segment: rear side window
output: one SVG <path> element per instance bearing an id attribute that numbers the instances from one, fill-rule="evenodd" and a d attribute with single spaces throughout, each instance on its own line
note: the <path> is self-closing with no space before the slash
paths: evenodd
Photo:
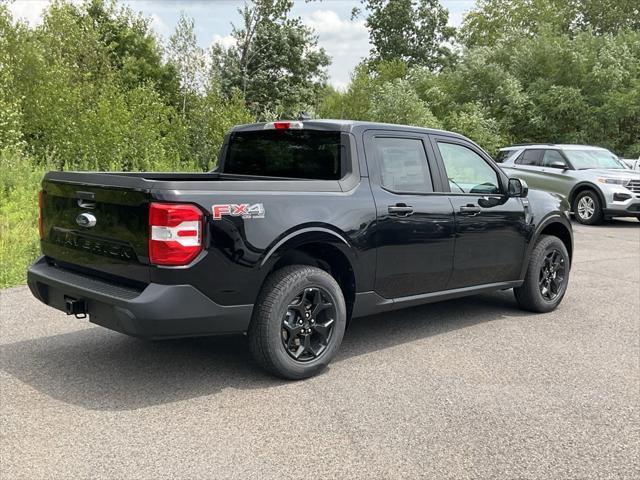
<path id="1" fill-rule="evenodd" d="M 330 180 L 337 180 L 343 177 L 340 132 L 315 131 L 311 130 L 268 130 L 236 133 L 231 136 L 223 169 L 224 173 L 277 177 Z"/>
<path id="2" fill-rule="evenodd" d="M 499 151 L 494 160 L 498 163 L 503 163 L 513 152 L 513 150 L 503 150 Z"/>
<path id="3" fill-rule="evenodd" d="M 377 159 L 381 172 L 381 183 L 383 187 L 394 192 L 403 193 L 418 193 L 433 192 L 433 187 L 423 143 L 420 139 L 375 137 L 373 141 Z"/>
<path id="4" fill-rule="evenodd" d="M 516 159 L 515 163 L 520 165 L 537 166 L 542 166 L 542 155 L 544 151 L 539 149 L 527 149 Z"/>

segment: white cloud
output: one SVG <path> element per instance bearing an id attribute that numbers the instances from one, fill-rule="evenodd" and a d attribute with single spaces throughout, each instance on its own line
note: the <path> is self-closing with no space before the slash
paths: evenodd
<path id="1" fill-rule="evenodd" d="M 218 44 L 224 48 L 226 49 L 236 44 L 236 42 L 235 38 L 231 35 L 222 36 L 218 34 L 215 34 L 213 38 L 213 44 Z"/>
<path id="2" fill-rule="evenodd" d="M 159 15 L 154 13 L 150 17 L 151 21 L 150 26 L 154 31 L 157 34 L 162 37 L 170 36 L 171 30 L 169 26 L 165 23 Z"/>
<path id="3" fill-rule="evenodd" d="M 349 82 L 352 70 L 368 53 L 370 49 L 369 38 L 364 20 L 351 21 L 347 18 L 341 18 L 334 10 L 315 10 L 308 16 L 303 17 L 304 23 L 315 31 L 318 36 L 319 46 L 323 47 L 332 58 L 332 63 L 329 69 L 329 76 L 334 87 L 344 89 Z"/>
<path id="4" fill-rule="evenodd" d="M 27 22 L 31 26 L 36 26 L 42 24 L 42 13 L 49 3 L 47 0 L 37 0 L 27 1 L 21 0 L 23 1 L 17 1 L 9 4 L 9 10 L 15 20 L 22 20 Z"/>
<path id="5" fill-rule="evenodd" d="M 16 20 L 22 20 L 27 22 L 32 27 L 42 24 L 44 10 L 52 3 L 51 0 L 16 0 L 12 3 L 9 3 L 8 7 L 15 21 Z M 71 4 L 79 5 L 83 3 L 83 0 L 68 0 Z"/>
<path id="6" fill-rule="evenodd" d="M 341 81 L 336 81 L 332 79 L 331 80 L 330 82 L 335 89 L 342 92 L 346 92 L 347 91 L 349 86 L 349 82 Z"/>

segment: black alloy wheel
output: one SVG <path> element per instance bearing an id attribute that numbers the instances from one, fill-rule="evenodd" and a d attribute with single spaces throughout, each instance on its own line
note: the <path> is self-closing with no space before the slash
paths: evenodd
<path id="1" fill-rule="evenodd" d="M 290 265 L 269 274 L 257 299 L 248 332 L 249 346 L 253 356 L 261 367 L 273 374 L 282 378 L 297 380 L 310 377 L 318 373 L 327 366 L 340 347 L 347 323 L 347 307 L 342 289 L 334 277 L 328 272 L 314 266 L 306 265 Z"/>
<path id="2" fill-rule="evenodd" d="M 525 274 L 523 284 L 513 289 L 518 304 L 522 309 L 539 313 L 545 313 L 554 310 L 561 302 L 567 290 L 570 274 L 571 262 L 567 247 L 560 238 L 550 235 L 541 235 L 530 255 L 527 270 Z"/>
<path id="3" fill-rule="evenodd" d="M 551 302 L 555 300 L 562 290 L 566 272 L 565 261 L 563 254 L 558 249 L 554 249 L 546 255 L 540 268 L 538 285 L 543 299 Z"/>
<path id="4" fill-rule="evenodd" d="M 294 297 L 288 306 L 282 322 L 282 343 L 287 353 L 295 360 L 299 362 L 307 362 L 318 358 L 325 352 L 330 341 L 335 323 L 336 313 L 335 307 L 328 292 L 319 287 L 305 288 Z"/>

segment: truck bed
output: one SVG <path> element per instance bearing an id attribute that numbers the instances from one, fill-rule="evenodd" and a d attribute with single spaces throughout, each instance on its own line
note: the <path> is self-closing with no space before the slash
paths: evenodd
<path id="1" fill-rule="evenodd" d="M 240 175 L 215 172 L 201 173 L 187 173 L 173 172 L 165 173 L 143 172 L 118 172 L 114 173 L 94 172 L 60 172 L 56 171 L 47 173 L 44 178 L 44 182 L 52 182 L 70 184 L 87 187 L 91 186 L 121 189 L 131 189 L 148 193 L 164 190 L 251 191 L 297 191 L 340 192 L 353 188 L 358 179 L 354 176 L 343 180 L 311 180 L 274 177 Z"/>

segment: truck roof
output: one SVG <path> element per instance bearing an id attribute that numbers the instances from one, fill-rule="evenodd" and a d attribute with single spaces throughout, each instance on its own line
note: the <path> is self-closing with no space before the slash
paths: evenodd
<path id="1" fill-rule="evenodd" d="M 311 120 L 277 120 L 284 122 L 301 122 L 303 126 L 312 129 L 347 132 L 362 131 L 372 129 L 382 129 L 387 130 L 410 131 L 420 133 L 443 135 L 467 139 L 465 137 L 456 133 L 444 130 L 405 125 L 353 120 L 331 119 L 313 119 Z M 243 131 L 251 131 L 264 129 L 264 126 L 274 122 L 260 122 L 235 126 L 230 131 L 231 133 Z"/>

